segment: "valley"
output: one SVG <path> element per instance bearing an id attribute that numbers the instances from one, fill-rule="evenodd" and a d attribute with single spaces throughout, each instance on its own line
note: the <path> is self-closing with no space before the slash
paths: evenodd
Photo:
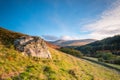
<path id="1" fill-rule="evenodd" d="M 0 80 L 120 80 L 120 0 L 0 0 Z"/>

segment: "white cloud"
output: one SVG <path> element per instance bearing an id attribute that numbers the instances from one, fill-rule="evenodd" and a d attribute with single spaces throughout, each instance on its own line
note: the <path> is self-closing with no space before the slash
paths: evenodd
<path id="1" fill-rule="evenodd" d="M 81 38 L 78 37 L 73 36 L 75 37 L 72 36 L 68 36 L 66 35 L 64 36 L 58 37 L 51 35 L 42 35 L 42 39 L 43 38 L 46 40 L 50 41 L 63 40 L 79 40 Z"/>
<path id="2" fill-rule="evenodd" d="M 78 37 L 73 36 L 75 37 L 72 36 L 69 36 L 65 35 L 67 36 L 61 36 L 60 39 L 63 40 L 77 40 L 81 38 Z"/>
<path id="3" fill-rule="evenodd" d="M 79 35 L 75 35 L 71 36 L 65 35 L 58 38 L 61 40 L 76 40 L 87 39 L 85 38 L 90 39 L 92 39 L 90 37 L 85 34 L 86 35 L 80 35 L 82 36 Z"/>
<path id="4" fill-rule="evenodd" d="M 42 35 L 42 38 L 48 41 L 52 41 L 61 40 L 75 40 L 86 39 L 86 36 L 72 36 L 64 35 L 60 37 L 59 37 L 52 35 Z"/>
<path id="5" fill-rule="evenodd" d="M 86 30 L 92 32 L 88 35 L 91 36 L 93 38 L 97 39 L 101 39 L 107 37 L 115 35 L 120 34 L 120 0 L 118 0 L 112 4 L 109 9 L 105 10 L 101 15 L 100 18 L 95 21 L 90 23 L 86 25 L 84 25 L 84 30 Z"/>

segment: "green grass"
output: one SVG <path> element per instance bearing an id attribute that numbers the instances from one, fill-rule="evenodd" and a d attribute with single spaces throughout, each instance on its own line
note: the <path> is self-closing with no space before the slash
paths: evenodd
<path id="1" fill-rule="evenodd" d="M 120 65 L 112 64 L 103 62 L 99 62 L 97 58 L 89 57 L 84 57 L 84 58 L 92 60 L 97 62 L 100 63 L 104 64 L 117 69 L 120 70 Z"/>
<path id="2" fill-rule="evenodd" d="M 120 65 L 113 64 L 107 63 L 106 64 L 108 65 L 116 68 L 120 70 Z"/>
<path id="3" fill-rule="evenodd" d="M 113 70 L 111 70 L 102 66 L 98 65 L 82 59 L 79 59 L 70 55 L 63 53 L 54 49 L 50 48 L 49 49 L 52 55 L 52 59 L 41 59 L 25 56 L 21 54 L 22 53 L 16 51 L 12 48 L 7 48 L 1 45 L 0 46 L 0 79 L 11 80 L 120 80 L 120 74 Z"/>

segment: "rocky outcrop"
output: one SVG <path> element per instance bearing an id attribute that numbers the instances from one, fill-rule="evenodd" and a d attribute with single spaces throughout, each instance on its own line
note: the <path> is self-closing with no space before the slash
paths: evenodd
<path id="1" fill-rule="evenodd" d="M 14 45 L 17 50 L 21 52 L 25 55 L 36 57 L 43 58 L 51 58 L 51 55 L 48 49 L 46 44 L 43 39 L 42 39 L 39 37 L 28 36 L 25 36 L 21 37 L 17 39 L 14 41 Z"/>

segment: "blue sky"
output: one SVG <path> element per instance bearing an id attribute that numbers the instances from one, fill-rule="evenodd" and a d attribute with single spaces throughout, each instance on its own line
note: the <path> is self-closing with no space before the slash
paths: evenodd
<path id="1" fill-rule="evenodd" d="M 120 13 L 120 12 L 117 12 L 117 10 L 120 10 L 119 6 L 120 0 L 0 0 L 0 26 L 1 26 L 7 29 L 31 35 L 40 36 L 45 39 L 48 40 L 52 40 L 61 39 L 68 40 L 79 39 L 90 38 L 101 39 L 107 37 L 112 36 L 119 33 L 120 28 L 118 27 L 120 24 L 118 24 L 120 19 L 120 15 L 119 15 L 115 13 Z M 109 17 L 110 18 L 112 20 L 115 18 L 115 24 L 114 21 L 110 21 L 109 22 Z M 109 23 L 113 22 L 114 24 L 105 24 L 108 22 Z M 108 33 L 105 33 L 106 31 L 108 28 Z M 113 18 L 111 18 L 110 17 L 111 16 L 113 16 Z M 113 29 L 114 25 L 115 27 L 115 29 Z M 117 17 L 119 18 L 116 19 L 116 16 Z M 111 26 L 112 26 L 113 25 L 113 27 L 108 27 Z"/>

